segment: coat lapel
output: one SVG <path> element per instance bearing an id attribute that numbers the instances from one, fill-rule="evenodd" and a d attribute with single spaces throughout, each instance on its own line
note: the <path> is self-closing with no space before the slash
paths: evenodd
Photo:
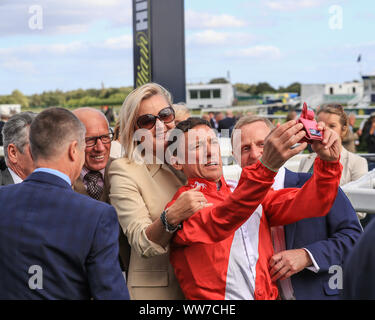
<path id="1" fill-rule="evenodd" d="M 6 186 L 4 185 L 14 184 L 13 178 L 12 177 L 7 167 L 5 170 L 1 171 L 0 182 L 1 185 Z"/>

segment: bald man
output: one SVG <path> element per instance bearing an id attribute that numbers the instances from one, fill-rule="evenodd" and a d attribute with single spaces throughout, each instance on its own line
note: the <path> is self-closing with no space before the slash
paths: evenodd
<path id="1" fill-rule="evenodd" d="M 85 157 L 85 162 L 79 177 L 73 186 L 73 189 L 77 192 L 87 195 L 94 199 L 109 203 L 109 185 L 108 177 L 106 173 L 106 168 L 108 164 L 109 160 L 112 139 L 113 135 L 110 130 L 108 122 L 104 114 L 99 110 L 92 108 L 79 108 L 73 112 L 84 125 L 86 128 L 85 142 L 86 140 Z"/>

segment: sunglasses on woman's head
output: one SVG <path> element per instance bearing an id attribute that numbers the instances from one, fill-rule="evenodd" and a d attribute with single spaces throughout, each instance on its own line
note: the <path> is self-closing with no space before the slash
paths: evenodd
<path id="1" fill-rule="evenodd" d="M 164 123 L 168 123 L 172 122 L 175 118 L 175 114 L 174 109 L 170 106 L 169 106 L 159 111 L 161 112 L 159 112 L 157 116 L 150 114 L 146 114 L 139 117 L 136 122 L 138 127 L 144 129 L 148 129 L 148 130 L 152 129 L 155 125 L 157 119 Z"/>

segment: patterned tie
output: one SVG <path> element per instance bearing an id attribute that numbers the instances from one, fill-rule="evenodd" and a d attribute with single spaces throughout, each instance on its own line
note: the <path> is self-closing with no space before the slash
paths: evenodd
<path id="1" fill-rule="evenodd" d="M 87 192 L 89 196 L 97 200 L 100 198 L 104 188 L 98 185 L 98 181 L 102 176 L 100 172 L 98 171 L 89 171 L 85 176 L 83 179 L 87 181 Z"/>

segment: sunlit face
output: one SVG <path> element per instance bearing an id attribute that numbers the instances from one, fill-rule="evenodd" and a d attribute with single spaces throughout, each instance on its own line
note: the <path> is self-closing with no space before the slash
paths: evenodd
<path id="1" fill-rule="evenodd" d="M 320 121 L 324 122 L 327 126 L 338 134 L 341 139 L 342 139 L 346 132 L 345 128 L 341 125 L 340 120 L 340 116 L 335 114 L 332 114 L 324 112 L 320 112 L 317 117 L 317 121 L 320 122 Z"/>
<path id="2" fill-rule="evenodd" d="M 202 178 L 207 180 L 216 182 L 219 181 L 223 174 L 222 167 L 222 161 L 220 153 L 220 147 L 218 139 L 212 129 L 205 125 L 198 125 L 184 134 L 185 136 L 185 162 L 182 166 L 183 171 L 187 178 Z"/>
<path id="3" fill-rule="evenodd" d="M 149 129 L 152 138 L 153 152 L 154 156 L 156 154 L 156 150 L 160 145 L 164 150 L 167 145 L 166 133 L 175 127 L 175 122 L 174 120 L 168 123 L 165 123 L 156 118 L 156 122 L 153 128 Z M 137 119 L 143 115 L 150 114 L 157 116 L 161 110 L 166 108 L 170 105 L 165 98 L 161 95 L 155 95 L 151 97 L 142 101 L 139 107 Z M 137 125 L 135 129 L 140 129 Z"/>
<path id="4" fill-rule="evenodd" d="M 84 164 L 87 169 L 95 171 L 99 171 L 105 168 L 109 159 L 111 146 L 111 143 L 103 144 L 102 140 L 97 138 L 95 146 L 87 147 L 85 149 L 85 162 Z M 79 118 L 86 128 L 86 138 L 91 137 L 95 137 L 109 134 L 108 124 L 103 115 L 96 112 L 88 112 L 86 117 L 79 117 Z"/>
<path id="5" fill-rule="evenodd" d="M 234 152 L 234 156 L 237 162 L 240 163 L 242 168 L 256 163 L 263 153 L 264 143 L 265 138 L 267 137 L 271 130 L 263 121 L 257 121 L 252 123 L 244 125 L 240 128 L 241 132 L 241 146 L 239 149 L 238 153 Z M 233 150 L 238 150 L 235 146 Z"/>

